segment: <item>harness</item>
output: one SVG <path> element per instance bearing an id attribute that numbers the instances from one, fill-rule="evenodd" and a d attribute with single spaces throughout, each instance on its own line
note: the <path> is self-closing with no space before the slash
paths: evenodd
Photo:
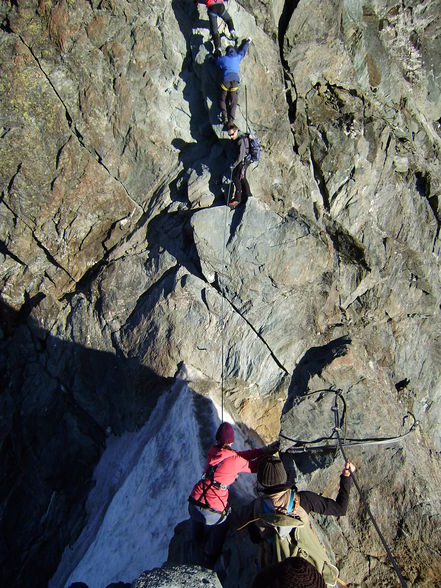
<path id="1" fill-rule="evenodd" d="M 212 508 L 208 504 L 207 493 L 209 489 L 213 487 L 218 490 L 227 490 L 229 486 L 216 481 L 214 477 L 216 471 L 219 466 L 226 458 L 214 465 L 209 465 L 206 472 L 202 475 L 201 480 L 205 483 L 202 484 L 202 493 L 201 497 L 197 500 L 189 496 L 189 501 L 193 504 L 197 506 L 208 510 L 212 512 L 224 514 L 224 517 L 228 512 L 228 508 L 226 505 L 223 511 L 218 511 Z M 209 481 L 208 485 L 204 482 Z"/>
<path id="2" fill-rule="evenodd" d="M 227 92 L 236 92 L 238 90 L 238 86 L 233 87 L 229 88 L 227 88 L 221 81 L 220 86 L 222 89 L 223 90 Z"/>
<path id="3" fill-rule="evenodd" d="M 224 490 L 228 489 L 228 485 L 222 484 L 218 482 L 214 479 L 214 475 L 216 471 L 219 466 L 225 460 L 223 460 L 214 465 L 209 464 L 207 471 L 202 476 L 201 480 L 208 480 L 212 483 L 206 488 L 205 483 L 203 487 L 207 490 L 212 486 L 217 489 L 224 489 Z"/>

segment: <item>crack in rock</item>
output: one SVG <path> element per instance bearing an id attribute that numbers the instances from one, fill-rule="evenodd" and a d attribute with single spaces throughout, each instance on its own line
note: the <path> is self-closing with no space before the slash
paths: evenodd
<path id="1" fill-rule="evenodd" d="M 120 179 L 112 174 L 109 169 L 104 163 L 100 154 L 94 149 L 90 149 L 85 143 L 82 135 L 75 125 L 72 117 L 65 102 L 41 64 L 41 63 L 30 46 L 25 41 L 21 35 L 18 36 L 23 44 L 28 50 L 56 96 L 64 108 L 65 115 L 69 128 L 81 147 L 85 149 L 106 172 L 109 176 L 121 186 L 129 199 L 138 210 L 142 210 L 142 207 L 132 198 L 124 184 Z"/>

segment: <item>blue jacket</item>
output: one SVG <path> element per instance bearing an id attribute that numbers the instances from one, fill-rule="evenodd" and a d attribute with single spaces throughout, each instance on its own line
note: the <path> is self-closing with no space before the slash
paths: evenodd
<path id="1" fill-rule="evenodd" d="M 232 47 L 228 47 L 224 56 L 216 57 L 215 62 L 222 72 L 222 82 L 228 82 L 235 81 L 239 82 L 239 67 L 240 63 L 247 51 L 249 44 L 249 40 L 244 40 L 238 49 Z"/>

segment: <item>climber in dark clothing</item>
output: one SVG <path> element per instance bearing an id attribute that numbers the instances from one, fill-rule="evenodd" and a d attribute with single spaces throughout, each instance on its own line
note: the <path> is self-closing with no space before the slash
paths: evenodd
<path id="1" fill-rule="evenodd" d="M 196 6 L 200 3 L 206 4 L 209 20 L 211 34 L 212 36 L 216 54 L 220 54 L 221 41 L 218 27 L 217 18 L 220 18 L 227 24 L 232 39 L 236 40 L 237 36 L 235 31 L 233 22 L 231 17 L 226 9 L 224 0 L 194 0 Z"/>
<path id="2" fill-rule="evenodd" d="M 221 71 L 221 75 L 219 105 L 222 115 L 222 122 L 225 124 L 234 122 L 238 99 L 238 90 L 240 82 L 239 71 L 240 63 L 245 56 L 250 43 L 252 39 L 246 38 L 237 49 L 233 46 L 228 46 L 224 55 L 218 55 L 215 60 L 216 64 Z M 229 114 L 227 107 L 227 101 L 229 101 Z"/>
<path id="3" fill-rule="evenodd" d="M 355 470 L 355 466 L 351 462 L 346 462 L 340 478 L 340 487 L 336 499 L 327 498 L 310 491 L 298 491 L 287 483 L 287 475 L 282 461 L 276 457 L 269 457 L 259 464 L 257 480 L 258 479 L 260 497 L 254 501 L 252 518 L 257 521 L 266 512 L 271 512 L 283 515 L 287 514 L 302 521 L 305 525 L 309 525 L 308 513 L 313 512 L 324 515 L 342 516 L 346 514 L 348 505 L 351 485 L 351 475 Z M 258 542 L 260 546 L 260 564 L 262 568 L 276 563 L 275 557 L 280 561 L 285 558 L 279 551 L 276 555 L 274 548 L 274 544 L 268 541 L 274 534 L 274 529 L 263 522 L 254 523 L 250 530 L 250 535 L 253 541 Z"/>
<path id="4" fill-rule="evenodd" d="M 339 491 L 335 500 L 323 496 L 311 491 L 297 491 L 287 484 L 287 476 L 286 471 L 282 462 L 279 458 L 271 457 L 260 464 L 257 478 L 260 486 L 260 493 L 270 499 L 276 509 L 280 508 L 284 509 L 289 502 L 290 496 L 294 490 L 298 501 L 298 505 L 308 513 L 312 511 L 323 515 L 342 516 L 346 514 L 348 505 L 351 485 L 351 473 L 355 471 L 355 466 L 347 461 L 340 477 L 340 484 Z"/>
<path id="5" fill-rule="evenodd" d="M 233 155 L 234 159 L 231 165 L 232 174 L 232 178 L 235 188 L 235 194 L 233 198 L 229 203 L 230 208 L 234 208 L 241 203 L 245 203 L 248 198 L 252 196 L 246 174 L 248 168 L 251 162 L 249 155 L 249 139 L 247 135 L 240 134 L 237 126 L 231 123 L 227 127 L 228 136 L 232 139 L 233 145 Z"/>

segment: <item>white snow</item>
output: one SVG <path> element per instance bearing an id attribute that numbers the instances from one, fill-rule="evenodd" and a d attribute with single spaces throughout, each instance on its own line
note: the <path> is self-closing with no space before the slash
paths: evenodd
<path id="1" fill-rule="evenodd" d="M 67 588 L 73 582 L 83 581 L 91 588 L 105 588 L 109 583 L 119 581 L 132 582 L 144 571 L 160 566 L 167 560 L 169 544 L 177 524 L 188 518 L 188 496 L 195 482 L 199 479 L 206 459 L 201 451 L 198 428 L 193 401 L 193 393 L 184 381 L 178 381 L 159 400 L 149 420 L 139 432 L 108 438 L 105 451 L 94 473 L 96 484 L 87 501 L 88 523 L 72 548 L 66 548 L 57 571 L 49 583 L 49 588 Z M 237 489 L 251 498 L 254 476 L 238 476 Z M 220 422 L 218 409 L 213 403 L 213 435 Z M 243 448 L 245 442 L 236 428 L 237 449 Z M 224 414 L 224 420 L 232 421 L 230 417 Z"/>

